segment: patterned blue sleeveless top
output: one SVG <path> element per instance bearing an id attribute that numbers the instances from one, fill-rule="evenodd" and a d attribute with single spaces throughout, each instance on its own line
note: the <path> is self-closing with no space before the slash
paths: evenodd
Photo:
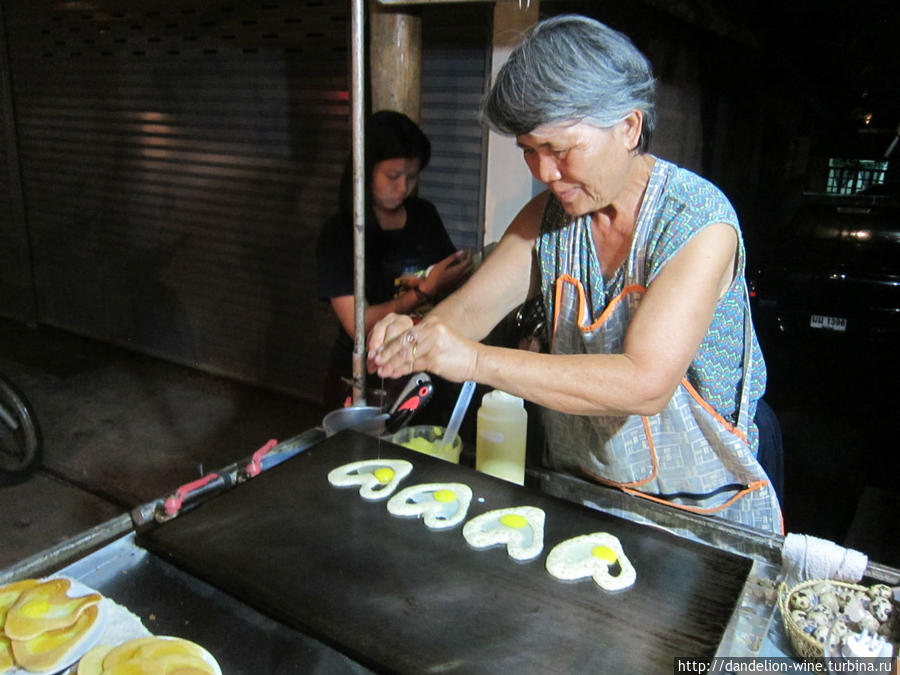
<path id="1" fill-rule="evenodd" d="M 697 233 L 710 224 L 721 223 L 732 225 L 738 233 L 739 248 L 735 280 L 717 305 L 710 327 L 687 373 L 687 380 L 708 403 L 724 418 L 735 424 L 742 377 L 744 345 L 744 318 L 750 314 L 746 305 L 745 252 L 736 212 L 727 198 L 716 186 L 692 172 L 657 158 L 650 181 L 666 180 L 653 222 L 648 245 L 644 253 L 644 268 L 648 277 L 640 282 L 647 288 L 666 264 Z M 541 268 L 544 301 L 549 317 L 554 316 L 555 281 L 562 272 L 557 266 L 558 259 L 554 242 L 561 233 L 559 228 L 572 223 L 572 218 L 565 214 L 560 204 L 551 196 L 541 227 L 541 234 L 536 245 Z M 591 322 L 599 317 L 609 302 L 623 291 L 625 279 L 622 266 L 607 283 L 601 273 L 590 273 L 600 268 L 593 250 L 584 252 L 579 269 L 587 271 L 581 280 L 592 313 Z M 750 426 L 748 440 L 754 454 L 758 449 L 758 430 L 753 421 L 758 400 L 765 391 L 767 369 L 754 331 L 751 341 L 752 362 L 748 393 Z"/>

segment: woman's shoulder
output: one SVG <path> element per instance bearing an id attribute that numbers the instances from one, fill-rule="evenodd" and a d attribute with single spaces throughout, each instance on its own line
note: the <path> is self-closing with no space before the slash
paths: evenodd
<path id="1" fill-rule="evenodd" d="M 700 222 L 700 226 L 716 222 L 724 222 L 735 225 L 739 222 L 733 206 L 725 193 L 712 182 L 689 169 L 665 161 L 662 168 L 668 168 L 668 177 L 665 190 L 666 206 Z"/>
<path id="2" fill-rule="evenodd" d="M 739 222 L 735 210 L 723 192 L 710 181 L 689 170 L 670 163 L 660 166 L 665 178 L 662 194 L 652 215 L 652 223 L 648 236 L 647 248 L 651 269 L 651 275 L 655 275 L 686 243 L 707 226 L 717 223 L 725 223 L 740 231 Z"/>

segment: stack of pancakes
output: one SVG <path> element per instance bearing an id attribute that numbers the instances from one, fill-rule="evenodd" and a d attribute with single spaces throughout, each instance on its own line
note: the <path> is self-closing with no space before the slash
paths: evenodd
<path id="1" fill-rule="evenodd" d="M 50 673 L 58 670 L 71 660 L 71 655 L 82 646 L 98 620 L 101 595 L 95 592 L 75 598 L 68 595 L 72 583 L 66 578 L 55 578 L 47 580 L 25 579 L 0 588 L 0 673 L 15 666 L 36 673 Z"/>

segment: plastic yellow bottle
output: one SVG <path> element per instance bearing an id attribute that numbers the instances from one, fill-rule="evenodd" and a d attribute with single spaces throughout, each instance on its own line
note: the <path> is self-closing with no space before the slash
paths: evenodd
<path id="1" fill-rule="evenodd" d="M 522 399 L 499 390 L 494 390 L 484 395 L 477 416 L 476 461 L 476 470 L 522 485 L 524 481 L 526 448 L 527 416 Z"/>

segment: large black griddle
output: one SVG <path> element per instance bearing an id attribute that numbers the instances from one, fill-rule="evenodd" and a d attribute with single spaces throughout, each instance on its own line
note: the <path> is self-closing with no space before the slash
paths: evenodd
<path id="1" fill-rule="evenodd" d="M 351 431 L 343 431 L 255 478 L 171 521 L 139 534 L 139 543 L 221 589 L 281 621 L 338 648 L 374 670 L 404 673 L 443 672 L 566 672 L 671 673 L 675 656 L 712 657 L 749 572 L 750 560 L 551 497 Z M 420 483 L 454 481 L 469 484 L 474 494 L 468 517 L 496 508 L 530 504 L 546 511 L 544 552 L 532 563 L 515 563 L 502 546 L 478 552 L 465 543 L 460 526 L 448 531 L 430 531 L 421 520 L 391 517 L 384 503 L 362 500 L 356 488 L 333 488 L 325 478 L 330 470 L 348 462 L 377 457 L 410 460 L 414 468 L 400 488 Z M 591 580 L 563 583 L 548 575 L 543 565 L 550 548 L 569 537 L 604 530 L 618 537 L 638 573 L 633 588 L 614 594 L 603 591 Z"/>

